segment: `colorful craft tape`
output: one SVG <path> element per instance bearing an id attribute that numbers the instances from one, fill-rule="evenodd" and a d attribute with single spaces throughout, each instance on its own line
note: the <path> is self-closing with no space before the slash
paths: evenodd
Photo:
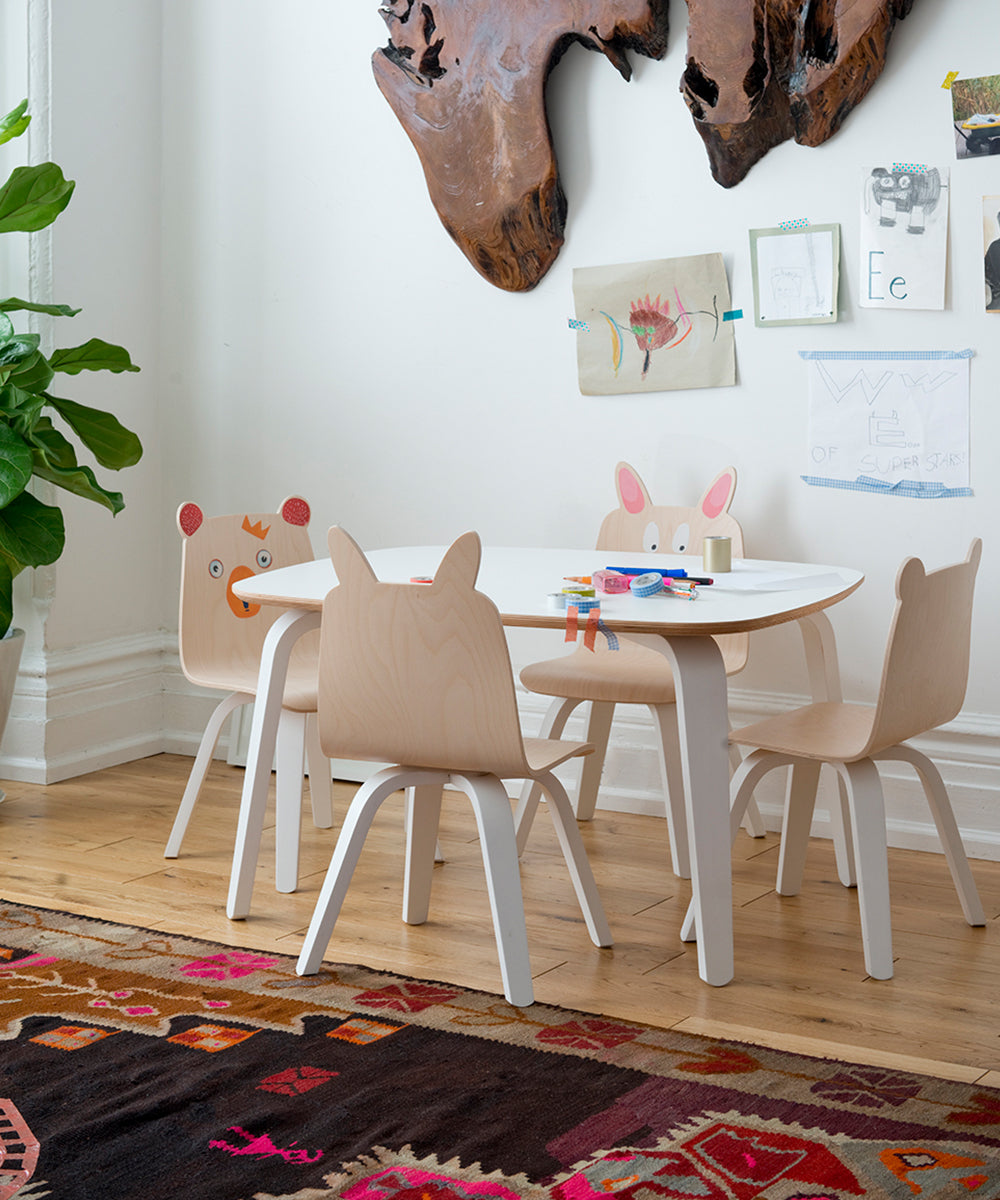
<path id="1" fill-rule="evenodd" d="M 664 589 L 664 577 L 659 573 L 654 571 L 633 577 L 630 583 L 630 588 L 633 594 L 641 598 L 649 597 L 657 594 Z"/>

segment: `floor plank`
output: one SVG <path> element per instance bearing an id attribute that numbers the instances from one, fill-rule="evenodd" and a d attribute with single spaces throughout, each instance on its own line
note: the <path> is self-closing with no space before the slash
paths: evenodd
<path id="1" fill-rule="evenodd" d="M 972 864 L 987 916 L 986 929 L 966 926 L 942 855 L 891 850 L 895 972 L 893 980 L 875 981 L 865 976 L 855 893 L 838 884 L 831 842 L 812 841 L 800 895 L 782 898 L 774 890 L 779 839 L 740 836 L 733 854 L 737 978 L 725 988 L 710 988 L 698 978 L 696 948 L 679 942 L 678 931 L 690 896 L 689 885 L 671 876 L 665 820 L 601 810 L 581 828 L 616 939 L 614 948 L 600 950 L 589 943 L 547 814 L 541 811 L 521 866 L 536 996 L 544 1002 L 721 1037 L 999 1086 L 1000 1076 L 1000 863 Z M 4 900 L 71 911 L 173 933 L 295 955 L 308 925 L 352 785 L 335 785 L 335 828 L 318 831 L 304 812 L 298 892 L 284 896 L 273 889 L 274 825 L 265 829 L 251 912 L 246 921 L 228 921 L 225 906 L 242 770 L 214 763 L 179 858 L 167 861 L 162 854 L 191 759 L 162 755 L 54 785 L 5 784 L 7 798 L 0 806 L 0 895 Z M 422 927 L 402 923 L 403 809 L 400 797 L 387 802 L 374 825 L 326 958 L 494 991 L 501 987 L 473 816 L 465 798 L 446 792 L 439 837 L 447 860 L 435 869 L 430 918 Z"/>

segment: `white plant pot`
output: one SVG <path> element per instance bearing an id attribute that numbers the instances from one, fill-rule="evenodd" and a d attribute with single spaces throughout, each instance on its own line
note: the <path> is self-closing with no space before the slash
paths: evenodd
<path id="1" fill-rule="evenodd" d="M 0 743 L 6 726 L 24 644 L 24 630 L 11 628 L 5 636 L 0 639 Z M 0 790 L 0 801 L 4 793 Z"/>

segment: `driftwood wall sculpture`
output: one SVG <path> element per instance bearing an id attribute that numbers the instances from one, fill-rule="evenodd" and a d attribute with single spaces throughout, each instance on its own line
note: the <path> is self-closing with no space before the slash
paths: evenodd
<path id="1" fill-rule="evenodd" d="M 689 0 L 688 59 L 681 87 L 708 152 L 713 177 L 725 187 L 733 186 L 771 148 L 792 137 L 802 145 L 817 146 L 832 136 L 874 83 L 883 68 L 893 26 L 911 10 L 911 0 Z"/>
<path id="2" fill-rule="evenodd" d="M 422 163 L 431 199 L 447 231 L 481 274 L 498 287 L 517 292 L 533 288 L 551 266 L 562 244 L 566 209 L 545 111 L 544 88 L 547 76 L 572 41 L 604 53 L 627 80 L 631 74 L 627 50 L 661 58 L 667 46 L 666 0 L 393 0 L 381 9 L 391 32 L 388 46 L 374 54 L 373 65 L 377 83 L 413 142 Z"/>
<path id="3" fill-rule="evenodd" d="M 431 199 L 445 227 L 476 269 L 495 286 L 513 291 L 528 291 L 545 275 L 563 244 L 566 208 L 545 110 L 545 79 L 572 42 L 604 53 L 627 81 L 632 76 L 627 51 L 661 59 L 667 47 L 667 0 L 390 0 L 380 9 L 390 30 L 390 42 L 372 57 L 376 81 L 418 151 Z M 768 150 L 789 138 L 813 147 L 831 137 L 880 75 L 894 24 L 909 12 L 914 0 L 689 0 L 688 57 L 681 88 L 708 151 L 713 177 L 725 187 L 735 185 Z"/>

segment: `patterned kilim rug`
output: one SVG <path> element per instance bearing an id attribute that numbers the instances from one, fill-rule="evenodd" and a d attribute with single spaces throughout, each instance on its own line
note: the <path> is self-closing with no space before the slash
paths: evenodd
<path id="1" fill-rule="evenodd" d="M 1000 1091 L 691 1036 L 540 1005 L 516 1011 L 497 996 L 345 966 L 331 966 L 314 978 L 298 979 L 291 959 L 0 902 L 0 1097 L 9 1098 L 40 1145 L 34 1173 L 17 1198 L 68 1200 L 324 1200 L 595 1200 L 613 1193 L 624 1200 L 844 1200 L 861 1196 L 995 1199 L 1000 1196 Z"/>

